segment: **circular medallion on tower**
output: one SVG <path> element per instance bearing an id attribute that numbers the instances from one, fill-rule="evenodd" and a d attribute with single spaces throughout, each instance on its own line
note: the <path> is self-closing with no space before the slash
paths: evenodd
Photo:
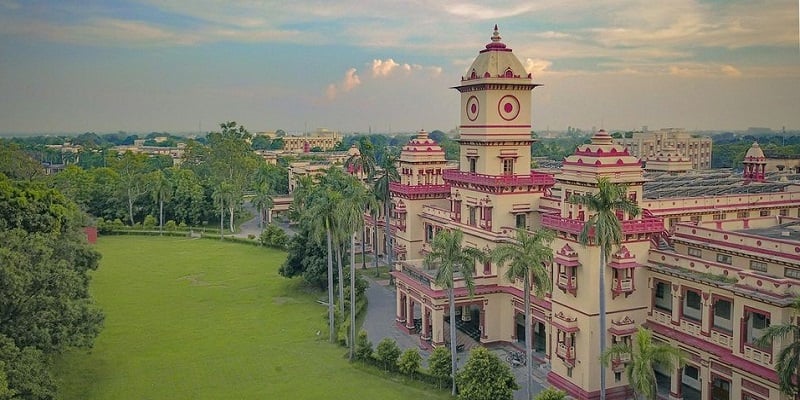
<path id="1" fill-rule="evenodd" d="M 479 101 L 476 96 L 471 96 L 466 103 L 466 113 L 467 117 L 470 121 L 474 121 L 477 119 L 480 110 Z"/>
<path id="2" fill-rule="evenodd" d="M 511 95 L 506 95 L 499 100 L 498 107 L 498 113 L 504 120 L 509 121 L 514 120 L 518 115 L 520 111 L 520 106 L 519 102 L 517 98 Z"/>

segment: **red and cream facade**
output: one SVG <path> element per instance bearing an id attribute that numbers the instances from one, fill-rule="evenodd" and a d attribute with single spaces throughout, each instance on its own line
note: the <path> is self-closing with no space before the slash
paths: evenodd
<path id="1" fill-rule="evenodd" d="M 623 244 L 611 255 L 606 270 L 607 346 L 619 341 L 629 341 L 639 325 L 651 328 L 658 340 L 672 343 L 687 353 L 687 369 L 661 372 L 671 380 L 670 399 L 683 398 L 683 386 L 697 389 L 702 399 L 780 399 L 773 365 L 781 344 L 776 342 L 771 350 L 759 348 L 752 343 L 765 325 L 791 322 L 787 302 L 800 290 L 800 241 L 797 237 L 771 238 L 746 231 L 800 221 L 800 186 L 788 184 L 779 191 L 702 197 L 646 198 L 646 179 L 641 161 L 601 130 L 565 160 L 562 170 L 554 175 L 530 170 L 532 90 L 537 86 L 495 30 L 490 43 L 483 48 L 456 88 L 460 94 L 460 167 L 446 168 L 443 151 L 423 132 L 403 149 L 399 166 L 401 181 L 392 184 L 392 228 L 396 258 L 396 317 L 398 324 L 433 346 L 444 345 L 448 308 L 446 291 L 434 283 L 435 270 L 427 270 L 422 262 L 434 236 L 442 229 L 459 229 L 464 232 L 464 246 L 488 250 L 513 237 L 515 228 L 554 230 L 557 234 L 551 271 L 554 289 L 543 299 L 532 298 L 534 347 L 550 365 L 548 381 L 578 399 L 599 398 L 598 296 L 599 250 L 593 243 L 581 246 L 577 236 L 591 213 L 567 201 L 571 195 L 596 192 L 598 177 L 628 185 L 627 196 L 644 210 L 636 217 L 620 213 L 624 236 Z M 470 297 L 461 279 L 454 282 L 458 321 L 476 327 L 480 343 L 516 343 L 524 336 L 523 286 L 504 279 L 505 268 L 490 263 L 475 266 L 475 292 Z M 623 370 L 626 360 L 619 359 L 610 366 L 606 384 L 609 399 L 630 396 Z"/>

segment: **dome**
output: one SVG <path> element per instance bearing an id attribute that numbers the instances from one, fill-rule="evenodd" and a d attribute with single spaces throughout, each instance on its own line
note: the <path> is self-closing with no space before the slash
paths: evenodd
<path id="1" fill-rule="evenodd" d="M 528 82 L 531 78 L 531 74 L 527 73 L 522 63 L 502 41 L 496 24 L 491 40 L 479 54 L 470 66 L 462 80 L 484 79 L 491 78 L 514 79 L 524 79 Z"/>
<path id="2" fill-rule="evenodd" d="M 765 157 L 763 150 L 762 150 L 757 142 L 754 142 L 751 147 L 747 151 L 745 156 L 745 160 L 753 160 L 764 159 Z"/>

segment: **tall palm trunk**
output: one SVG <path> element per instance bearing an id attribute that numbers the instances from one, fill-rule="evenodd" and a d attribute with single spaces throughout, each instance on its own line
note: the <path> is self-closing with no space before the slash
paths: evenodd
<path id="1" fill-rule="evenodd" d="M 448 294 L 450 317 L 450 344 L 452 379 L 452 390 L 451 392 L 452 396 L 456 396 L 456 377 L 457 371 L 456 330 L 455 313 L 454 290 L 454 284 L 451 280 L 451 286 L 448 290 Z"/>
<path id="2" fill-rule="evenodd" d="M 235 232 L 234 228 L 234 206 L 232 202 L 229 206 L 229 211 L 230 215 L 229 216 L 229 229 L 231 233 Z"/>
<path id="3" fill-rule="evenodd" d="M 164 204 L 163 197 L 159 202 L 160 213 L 159 224 L 159 229 L 160 235 L 163 235 L 163 202 Z"/>
<path id="4" fill-rule="evenodd" d="M 344 284 L 343 268 L 342 259 L 342 255 L 344 244 L 340 245 L 337 245 L 337 261 L 338 283 L 338 294 L 339 304 L 340 318 L 345 318 L 344 309 L 344 292 L 343 294 Z"/>
<path id="5" fill-rule="evenodd" d="M 366 258 L 365 256 L 366 246 L 365 242 L 366 238 L 366 228 L 362 226 L 361 233 L 361 245 L 362 265 L 362 269 L 366 269 Z"/>
<path id="6" fill-rule="evenodd" d="M 525 345 L 526 357 L 527 375 L 526 380 L 527 384 L 526 389 L 526 398 L 527 400 L 531 399 L 532 381 L 532 319 L 530 293 L 530 273 L 526 271 L 524 281 L 524 292 L 525 322 Z"/>
<path id="7" fill-rule="evenodd" d="M 224 236 L 224 217 L 225 211 L 224 204 L 221 208 L 220 221 L 220 240 L 223 240 Z"/>
<path id="8" fill-rule="evenodd" d="M 388 194 L 385 203 L 384 201 L 385 221 L 385 237 L 387 261 L 389 272 L 393 271 L 392 255 L 391 240 L 390 225 L 389 210 L 389 197 Z M 394 282 L 392 277 L 390 274 L 390 282 Z"/>
<path id="9" fill-rule="evenodd" d="M 378 246 L 377 239 L 378 241 L 377 228 L 377 223 L 374 224 L 373 235 L 373 252 L 375 268 L 375 276 L 378 277 L 379 275 L 379 269 L 378 250 Z M 375 223 L 377 219 L 377 216 L 374 221 Z"/>
<path id="10" fill-rule="evenodd" d="M 355 283 L 356 280 L 355 275 L 355 232 L 351 237 L 351 247 L 350 251 L 351 255 L 350 282 L 350 326 L 349 339 L 350 349 L 349 358 L 352 362 L 354 355 L 355 329 L 355 319 L 356 321 L 355 312 L 356 308 Z M 363 247 L 362 249 L 362 257 L 363 255 Z"/>
<path id="11" fill-rule="evenodd" d="M 333 261 L 331 237 L 331 232 L 328 226 L 326 230 L 327 238 L 327 248 L 328 254 L 327 258 L 328 276 L 328 306 L 329 328 L 329 340 L 332 344 L 335 342 L 334 309 L 334 297 L 333 290 L 334 292 L 333 273 Z"/>
<path id="12" fill-rule="evenodd" d="M 606 305 L 605 280 L 606 258 L 605 250 L 601 246 L 600 253 L 600 259 L 599 290 L 599 322 L 600 354 L 604 353 L 606 349 Z M 605 365 L 600 365 L 600 400 L 605 400 L 606 384 L 606 369 Z"/>

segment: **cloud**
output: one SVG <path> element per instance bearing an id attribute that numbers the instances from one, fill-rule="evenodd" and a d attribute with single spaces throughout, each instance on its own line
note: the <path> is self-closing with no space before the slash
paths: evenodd
<path id="1" fill-rule="evenodd" d="M 351 68 L 346 71 L 343 79 L 337 84 L 329 84 L 326 90 L 326 97 L 330 100 L 335 99 L 340 92 L 348 92 L 352 90 L 361 84 L 361 80 L 357 73 L 356 68 Z"/>
<path id="2" fill-rule="evenodd" d="M 730 65 L 723 65 L 721 68 L 721 72 L 725 75 L 731 77 L 738 77 L 742 75 L 741 71 Z"/>
<path id="3" fill-rule="evenodd" d="M 463 3 L 459 3 L 446 7 L 446 11 L 453 15 L 464 18 L 476 20 L 495 20 L 522 15 L 533 11 L 537 7 L 531 2 L 527 2 L 514 6 L 507 5 L 502 7 L 495 4 L 491 6 L 486 6 L 475 4 Z"/>
<path id="4" fill-rule="evenodd" d="M 552 65 L 552 62 L 546 60 L 526 58 L 524 62 L 524 66 L 526 71 L 531 74 L 535 75 L 545 71 Z"/>
<path id="5" fill-rule="evenodd" d="M 385 59 L 387 60 L 374 59 L 371 65 L 372 77 L 375 78 L 388 77 L 398 70 L 408 74 L 414 71 L 419 71 L 426 68 L 417 64 L 410 64 L 406 63 L 400 64 L 396 62 L 391 58 Z M 435 76 L 441 73 L 441 68 L 437 67 L 428 67 L 428 69 L 432 71 Z"/>

